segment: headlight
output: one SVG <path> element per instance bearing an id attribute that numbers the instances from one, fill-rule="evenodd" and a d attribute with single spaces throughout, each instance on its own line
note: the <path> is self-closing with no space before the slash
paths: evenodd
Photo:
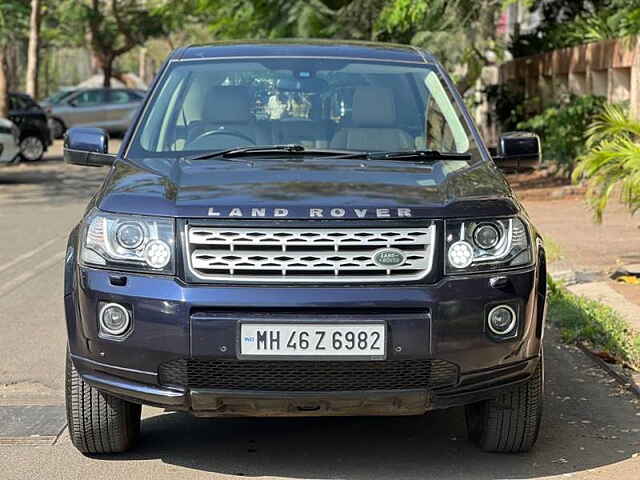
<path id="1" fill-rule="evenodd" d="M 519 217 L 485 220 L 480 221 L 466 220 L 446 221 L 446 273 L 464 273 L 495 270 L 523 266 L 531 263 L 532 256 L 529 235 L 525 223 Z"/>
<path id="2" fill-rule="evenodd" d="M 94 212 L 88 217 L 84 231 L 80 258 L 83 264 L 97 266 L 116 267 L 128 270 L 148 271 L 167 274 L 174 274 L 175 242 L 174 223 L 172 219 L 129 215 L 119 215 L 100 212 Z"/>

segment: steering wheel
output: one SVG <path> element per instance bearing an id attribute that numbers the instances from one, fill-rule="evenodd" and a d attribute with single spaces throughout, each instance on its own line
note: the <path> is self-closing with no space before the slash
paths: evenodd
<path id="1" fill-rule="evenodd" d="M 234 137 L 239 138 L 246 141 L 251 145 L 256 145 L 256 143 L 253 139 L 246 135 L 242 133 L 236 131 L 230 130 L 215 130 L 211 131 L 205 132 L 199 135 L 193 140 L 189 142 L 191 145 L 205 138 L 218 135 L 225 135 Z"/>

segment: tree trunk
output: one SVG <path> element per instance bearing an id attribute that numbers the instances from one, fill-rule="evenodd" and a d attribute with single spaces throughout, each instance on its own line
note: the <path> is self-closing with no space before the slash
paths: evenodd
<path id="1" fill-rule="evenodd" d="M 111 88 L 111 80 L 113 72 L 113 59 L 108 58 L 103 60 L 101 67 L 102 67 L 103 77 L 103 88 Z"/>
<path id="2" fill-rule="evenodd" d="M 26 92 L 36 100 L 38 96 L 38 78 L 39 56 L 40 31 L 41 21 L 41 4 L 40 0 L 31 0 L 31 5 L 30 28 L 28 50 L 28 55 L 26 75 Z"/>
<path id="3" fill-rule="evenodd" d="M 139 67 L 138 76 L 146 85 L 147 83 L 148 71 L 147 66 L 148 68 L 147 61 L 147 47 L 141 47 L 139 54 Z"/>
<path id="4" fill-rule="evenodd" d="M 0 118 L 7 118 L 9 113 L 8 90 L 7 73 L 8 71 L 6 55 L 6 46 L 1 44 L 0 45 Z"/>

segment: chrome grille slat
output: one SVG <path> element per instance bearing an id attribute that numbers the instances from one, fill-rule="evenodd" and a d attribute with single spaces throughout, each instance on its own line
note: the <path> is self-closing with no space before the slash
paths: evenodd
<path id="1" fill-rule="evenodd" d="M 198 270 L 219 269 L 221 263 L 232 269 L 239 269 L 296 270 L 304 270 L 316 268 L 320 270 L 331 270 L 347 268 L 354 268 L 370 270 L 381 270 L 381 268 L 373 263 L 371 256 L 362 252 L 334 252 L 330 253 L 325 251 L 320 254 L 307 252 L 276 252 L 256 250 L 252 251 L 232 252 L 228 250 L 206 250 L 198 249 L 193 251 L 191 258 L 193 267 Z M 405 263 L 393 270 L 423 270 L 428 268 L 428 258 L 424 252 L 410 252 Z"/>
<path id="2" fill-rule="evenodd" d="M 420 230 L 414 229 L 382 230 L 324 229 L 287 229 L 228 229 L 193 227 L 188 231 L 188 240 L 190 244 L 212 245 L 285 245 L 289 246 L 326 245 L 341 245 L 358 244 L 386 246 L 392 244 L 425 244 L 429 242 L 429 229 Z"/>
<path id="3" fill-rule="evenodd" d="M 425 228 L 399 228 L 395 229 L 373 228 L 360 229 L 352 228 L 229 228 L 187 225 L 185 232 L 187 243 L 187 267 L 196 278 L 207 281 L 262 282 L 268 283 L 283 282 L 301 283 L 306 282 L 343 282 L 348 281 L 367 282 L 404 281 L 417 280 L 427 275 L 432 268 L 435 233 L 435 224 Z M 390 269 L 377 265 L 373 261 L 374 254 L 383 247 L 401 250 L 405 255 L 405 263 Z"/>

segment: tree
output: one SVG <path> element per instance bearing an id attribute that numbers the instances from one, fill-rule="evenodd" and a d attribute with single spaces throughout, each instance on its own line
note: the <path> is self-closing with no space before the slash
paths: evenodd
<path id="1" fill-rule="evenodd" d="M 328 37 L 335 31 L 329 27 L 335 21 L 336 13 L 330 5 L 321 0 L 239 0 L 231 2 L 226 0 L 198 0 L 195 11 L 201 20 L 209 25 L 212 32 L 220 39 L 245 38 L 319 37 Z M 179 4 L 189 4 L 194 0 L 173 0 Z"/>
<path id="2" fill-rule="evenodd" d="M 502 56 L 505 47 L 496 39 L 496 23 L 500 13 L 511 0 L 392 0 L 387 2 L 378 19 L 377 26 L 379 32 L 377 38 L 381 40 L 412 44 L 424 48 L 434 54 L 444 63 L 448 70 L 457 72 L 456 81 L 459 90 L 463 94 L 475 85 L 481 74 L 484 67 L 496 65 Z"/>
<path id="3" fill-rule="evenodd" d="M 375 40 L 411 44 L 425 48 L 438 56 L 450 70 L 464 71 L 458 77 L 458 87 L 464 93 L 475 84 L 485 66 L 495 65 L 505 48 L 496 38 L 496 24 L 500 12 L 511 0 L 290 0 L 246 0 L 231 2 L 220 0 L 199 0 L 197 11 L 207 21 L 218 38 L 324 37 L 361 40 Z"/>
<path id="4" fill-rule="evenodd" d="M 8 86 L 7 77 L 8 73 L 7 56 L 7 47 L 10 42 L 14 41 L 17 37 L 25 29 L 27 12 L 26 6 L 21 0 L 2 0 L 0 3 L 0 117 L 7 117 L 9 108 L 8 95 Z"/>
<path id="5" fill-rule="evenodd" d="M 114 63 L 118 57 L 145 43 L 150 38 L 166 34 L 163 11 L 159 8 L 167 2 L 157 2 L 137 0 L 85 0 L 81 2 L 74 0 L 68 0 L 61 8 L 62 22 L 70 26 L 69 34 L 74 38 L 75 43 L 79 45 L 88 44 L 94 59 L 96 68 L 103 72 L 103 87 L 111 87 L 111 81 L 114 71 Z"/>
<path id="6" fill-rule="evenodd" d="M 29 28 L 29 36 L 28 53 L 26 77 L 26 92 L 34 98 L 38 98 L 38 78 L 39 56 L 40 39 L 41 17 L 41 9 L 42 5 L 40 0 L 31 0 L 31 10 Z"/>

